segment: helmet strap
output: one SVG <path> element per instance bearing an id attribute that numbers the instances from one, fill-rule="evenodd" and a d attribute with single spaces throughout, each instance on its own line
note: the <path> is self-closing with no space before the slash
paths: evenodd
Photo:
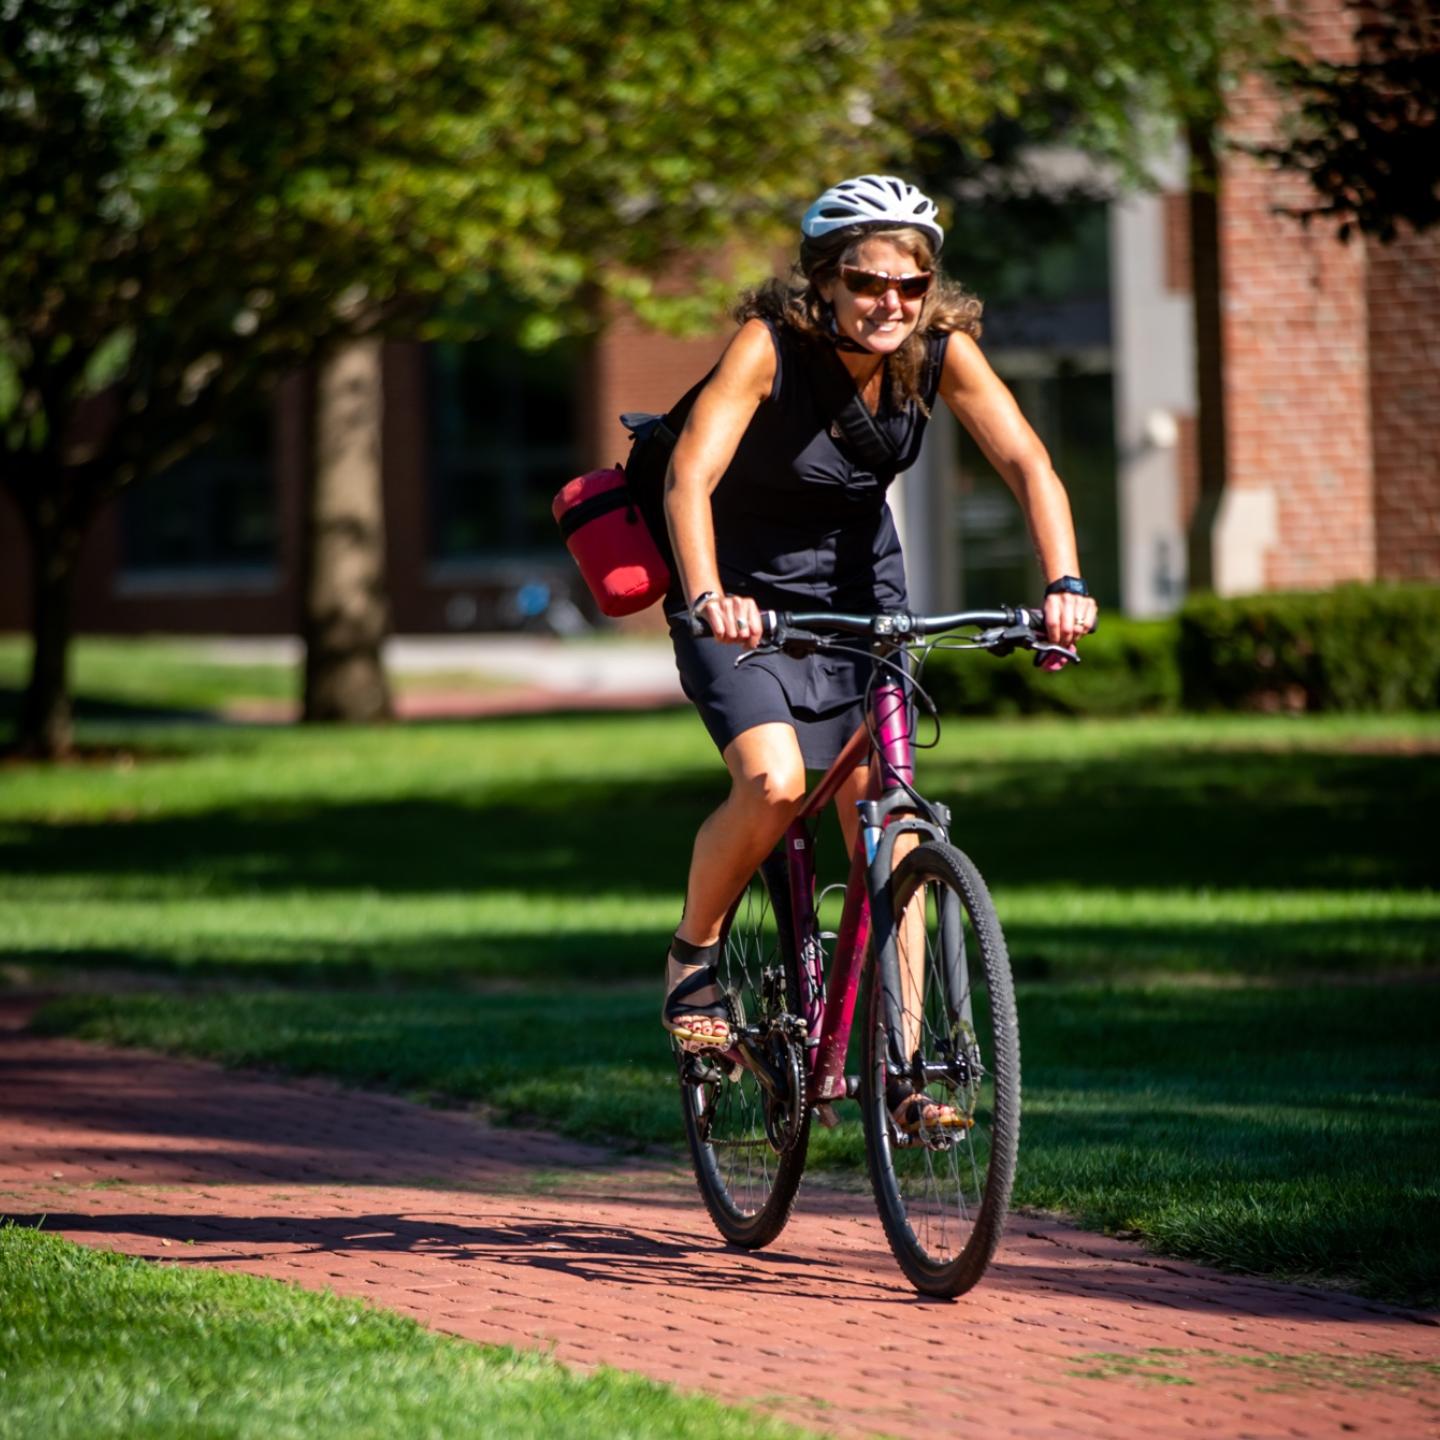
<path id="1" fill-rule="evenodd" d="M 872 355 L 875 353 L 840 331 L 834 307 L 829 301 L 823 304 L 830 341 L 837 349 L 859 354 Z"/>

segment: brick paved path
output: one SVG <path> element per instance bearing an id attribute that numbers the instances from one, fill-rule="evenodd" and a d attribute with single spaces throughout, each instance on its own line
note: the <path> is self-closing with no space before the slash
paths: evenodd
<path id="1" fill-rule="evenodd" d="M 795 1220 L 774 1247 L 758 1256 L 725 1249 L 708 1225 L 687 1175 L 651 1162 L 621 1163 L 548 1136 L 491 1131 L 467 1115 L 431 1111 L 394 1099 L 24 1035 L 15 1006 L 0 1011 L 0 1214 L 145 1258 L 235 1268 L 365 1297 L 472 1340 L 549 1347 L 566 1363 L 603 1362 L 770 1407 L 800 1422 L 846 1435 L 1029 1437 L 1223 1437 L 1440 1436 L 1440 1328 L 1426 1318 L 1349 1298 L 1219 1275 L 1057 1224 L 1018 1217 L 986 1284 L 954 1304 L 918 1301 L 899 1278 L 867 1201 L 806 1188 Z"/>

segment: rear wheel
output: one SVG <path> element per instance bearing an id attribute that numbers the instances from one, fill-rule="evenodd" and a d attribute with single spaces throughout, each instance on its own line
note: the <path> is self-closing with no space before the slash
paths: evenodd
<path id="1" fill-rule="evenodd" d="M 763 1084 L 750 1069 L 720 1056 L 677 1054 L 684 1123 L 699 1190 L 716 1227 L 728 1241 L 755 1249 L 774 1241 L 789 1219 L 805 1163 L 811 1115 L 805 1090 L 803 1042 L 789 1021 L 804 1012 L 789 915 L 788 882 L 782 859 L 773 855 L 747 885 L 727 926 L 717 970 L 730 1007 L 732 1030 L 745 1034 L 764 1057 L 771 1084 Z"/>
<path id="2" fill-rule="evenodd" d="M 970 860 L 949 844 L 928 841 L 897 864 L 890 887 L 901 962 L 889 988 L 873 963 L 863 1043 L 861 1097 L 871 1182 L 888 1241 L 903 1271 L 920 1292 L 949 1298 L 971 1288 L 981 1278 L 999 1242 L 1009 1205 L 1018 1149 L 1020 1090 L 1018 1026 L 1005 943 L 986 886 Z M 906 1135 L 891 1116 L 891 1101 L 907 1090 L 927 1095 L 937 1106 L 949 1106 L 958 1124 L 923 1126 Z"/>

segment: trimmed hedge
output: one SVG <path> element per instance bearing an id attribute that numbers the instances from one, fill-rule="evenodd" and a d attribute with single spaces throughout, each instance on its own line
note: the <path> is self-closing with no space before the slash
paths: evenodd
<path id="1" fill-rule="evenodd" d="M 1191 711 L 1408 711 L 1440 708 L 1440 585 L 1355 584 L 1324 591 L 1223 598 L 1207 595 L 1192 597 L 1176 618 L 1154 621 L 1127 620 L 1105 613 L 1098 633 L 1082 642 L 1083 665 L 1059 673 L 1040 672 L 1022 655 L 998 661 L 979 653 L 935 652 L 922 679 L 943 713 L 970 715 L 1041 714 L 1104 716 Z"/>
<path id="2" fill-rule="evenodd" d="M 1179 617 L 1178 653 L 1184 707 L 1193 710 L 1235 709 L 1289 711 L 1398 711 L 1437 708 L 1440 694 L 1440 587 L 1419 585 L 1356 585 L 1318 592 L 1265 594 L 1238 598 L 1196 597 L 1187 602 Z"/>
<path id="3" fill-rule="evenodd" d="M 1175 620 L 1128 620 L 1105 614 L 1097 633 L 1081 642 L 1082 665 L 1054 673 L 1036 669 L 1030 656 L 1022 653 L 1000 661 L 981 652 L 934 652 L 927 663 L 922 680 L 943 713 L 980 715 L 1051 714 L 1082 716 L 1112 716 L 1176 711 L 1182 689 L 1177 658 L 1177 626 Z"/>

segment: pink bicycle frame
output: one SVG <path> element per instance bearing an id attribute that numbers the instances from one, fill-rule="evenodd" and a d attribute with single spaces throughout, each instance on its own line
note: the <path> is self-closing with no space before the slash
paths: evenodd
<path id="1" fill-rule="evenodd" d="M 784 837 L 794 947 L 802 970 L 811 1096 L 822 1103 L 846 1096 L 845 1064 L 849 1038 L 869 943 L 871 922 L 867 880 L 869 837 L 854 850 L 827 988 L 814 903 L 815 873 L 809 823 L 818 816 L 872 749 L 868 726 L 863 722 L 806 800 Z M 913 784 L 913 755 L 906 697 L 898 681 L 877 686 L 873 713 L 878 763 L 871 764 L 866 798 L 875 799 L 898 783 Z"/>

